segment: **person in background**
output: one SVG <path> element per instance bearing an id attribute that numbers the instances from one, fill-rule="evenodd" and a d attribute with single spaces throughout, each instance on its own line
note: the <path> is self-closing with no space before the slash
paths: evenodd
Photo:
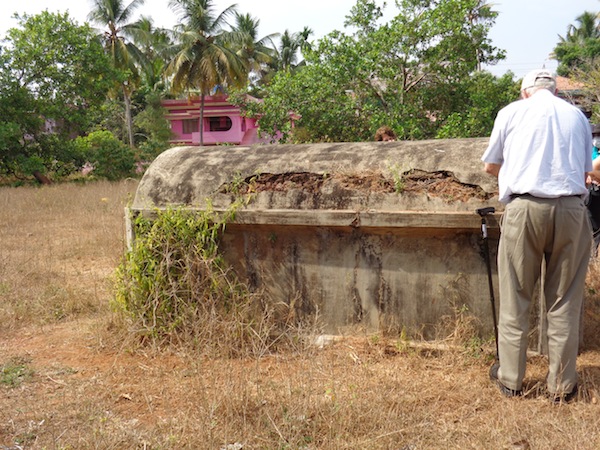
<path id="1" fill-rule="evenodd" d="M 526 366 L 526 353 L 528 345 L 529 313 L 536 283 L 541 275 L 542 259 L 545 263 L 544 295 L 546 303 L 548 357 L 547 392 L 555 403 L 571 401 L 576 395 L 578 379 L 576 364 L 579 342 L 580 313 L 583 301 L 585 281 L 590 255 L 592 234 L 584 200 L 587 195 L 586 174 L 592 170 L 592 137 L 590 123 L 579 109 L 556 96 L 556 79 L 551 72 L 544 69 L 530 72 L 524 77 L 521 87 L 522 100 L 516 101 L 503 108 L 497 115 L 488 146 L 482 157 L 485 172 L 498 177 L 499 200 L 506 204 L 502 219 L 498 253 L 498 268 L 500 303 L 499 312 L 498 360 L 490 367 L 490 378 L 506 397 L 521 396 Z"/>
<path id="2" fill-rule="evenodd" d="M 592 160 L 596 162 L 599 167 L 593 170 L 600 170 L 600 159 L 597 158 L 600 156 L 600 124 L 594 124 L 592 127 L 592 144 L 593 148 L 592 155 Z"/>
<path id="3" fill-rule="evenodd" d="M 593 254 L 596 258 L 598 248 L 600 244 L 600 181 L 594 178 L 600 178 L 600 124 L 594 124 L 592 127 L 592 159 L 593 171 L 588 178 L 589 193 L 588 198 L 586 203 L 592 228 L 594 245 L 593 246 Z"/>
<path id="4" fill-rule="evenodd" d="M 395 132 L 388 126 L 382 126 L 376 131 L 375 136 L 375 141 L 396 141 L 397 138 Z"/>

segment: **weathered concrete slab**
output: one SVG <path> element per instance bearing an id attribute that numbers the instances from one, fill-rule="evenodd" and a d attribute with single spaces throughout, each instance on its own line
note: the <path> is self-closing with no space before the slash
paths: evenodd
<path id="1" fill-rule="evenodd" d="M 279 174 L 307 172 L 325 175 L 333 174 L 357 174 L 376 171 L 393 180 L 400 173 L 415 169 L 428 172 L 449 171 L 462 183 L 479 186 L 490 195 L 498 190 L 495 178 L 483 173 L 480 159 L 487 145 L 488 139 L 457 139 L 401 142 L 332 143 L 297 145 L 263 145 L 251 147 L 181 147 L 170 149 L 159 156 L 149 168 L 141 181 L 133 206 L 138 209 L 158 207 L 170 204 L 179 204 L 204 207 L 207 198 L 211 198 L 215 207 L 227 207 L 231 201 L 231 195 L 219 193 L 219 189 L 228 183 L 244 180 L 261 173 Z M 326 209 L 343 202 L 344 209 L 433 210 L 471 210 L 473 205 L 459 202 L 450 203 L 431 197 L 427 202 L 408 196 L 367 193 L 353 197 L 346 193 L 335 192 L 322 192 L 317 203 L 312 196 L 299 197 L 298 193 L 288 192 L 284 195 L 260 194 L 248 208 L 289 209 Z"/>
<path id="2" fill-rule="evenodd" d="M 266 290 L 277 304 L 286 306 L 285 314 L 295 318 L 319 315 L 327 333 L 343 333 L 358 326 L 370 330 L 404 330 L 431 338 L 446 317 L 465 307 L 480 320 L 482 335 L 491 336 L 492 328 L 486 266 L 481 247 L 481 219 L 475 212 L 476 207 L 493 206 L 499 210 L 496 179 L 483 173 L 480 158 L 487 144 L 487 138 L 404 142 L 339 143 L 304 145 L 273 145 L 250 147 L 178 147 L 163 153 L 152 163 L 141 181 L 131 209 L 140 212 L 181 204 L 192 209 L 204 209 L 208 197 L 214 209 L 226 209 L 240 194 L 235 187 L 243 184 L 252 185 L 252 178 L 261 174 L 318 174 L 325 180 L 317 189 L 297 187 L 256 191 L 245 208 L 237 213 L 235 223 L 229 224 L 224 235 L 222 248 L 226 259 L 253 288 Z M 387 180 L 397 180 L 399 175 L 412 170 L 451 173 L 460 183 L 483 190 L 486 196 L 463 199 L 445 196 L 342 185 L 333 174 L 381 173 Z M 490 245 L 494 265 L 499 213 L 489 217 Z"/>
<path id="3" fill-rule="evenodd" d="M 227 259 L 238 273 L 244 274 L 252 288 L 265 288 L 279 303 L 289 306 L 284 315 L 295 318 L 317 315 L 329 334 L 345 333 L 358 327 L 371 331 L 385 330 L 398 333 L 403 329 L 410 334 L 432 338 L 439 330 L 445 317 L 450 317 L 463 307 L 481 320 L 481 334 L 490 337 L 492 326 L 485 262 L 480 255 L 481 248 L 477 233 L 430 234 L 426 235 L 408 232 L 400 228 L 374 233 L 361 229 L 318 227 L 245 226 L 234 224 L 225 233 L 223 247 Z"/>

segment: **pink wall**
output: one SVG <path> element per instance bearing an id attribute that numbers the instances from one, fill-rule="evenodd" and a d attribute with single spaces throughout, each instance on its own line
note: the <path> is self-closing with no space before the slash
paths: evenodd
<path id="1" fill-rule="evenodd" d="M 238 107 L 228 103 L 227 96 L 221 95 L 205 97 L 204 116 L 204 145 L 229 144 L 251 144 L 259 142 L 257 131 L 258 126 L 256 120 L 242 117 Z M 189 99 L 163 100 L 162 105 L 167 111 L 166 117 L 170 122 L 174 137 L 170 142 L 175 144 L 200 145 L 200 135 L 199 131 L 193 131 L 189 133 L 184 133 L 184 121 L 199 121 L 200 115 L 200 98 L 191 98 Z M 231 129 L 220 131 L 210 131 L 210 121 L 224 128 L 227 122 L 228 117 L 231 123 Z M 196 128 L 199 130 L 199 122 Z M 189 127 L 192 122 L 188 122 Z"/>

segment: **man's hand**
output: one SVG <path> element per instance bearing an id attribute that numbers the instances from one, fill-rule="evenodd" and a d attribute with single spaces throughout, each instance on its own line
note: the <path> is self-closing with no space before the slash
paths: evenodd
<path id="1" fill-rule="evenodd" d="M 590 172 L 589 171 L 586 175 L 588 176 L 586 178 L 589 185 L 589 182 L 595 182 L 600 184 L 600 170 L 594 170 Z"/>
<path id="2" fill-rule="evenodd" d="M 484 165 L 484 170 L 485 172 L 494 176 L 498 177 L 498 176 L 501 166 L 500 164 L 486 163 Z M 600 176 L 600 171 L 598 171 L 598 175 Z"/>

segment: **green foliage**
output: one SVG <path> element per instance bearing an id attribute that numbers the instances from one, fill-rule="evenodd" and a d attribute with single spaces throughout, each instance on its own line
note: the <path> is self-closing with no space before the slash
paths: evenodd
<path id="1" fill-rule="evenodd" d="M 20 147 L 20 140 L 22 136 L 21 128 L 18 123 L 12 122 L 0 122 L 0 153 L 7 156 L 3 157 L 5 167 L 9 160 L 8 155 L 11 149 L 15 149 Z M 17 155 L 13 155 L 13 158 L 9 158 L 12 159 Z"/>
<path id="2" fill-rule="evenodd" d="M 97 123 L 91 131 L 108 130 L 116 137 L 123 142 L 126 142 L 128 138 L 127 133 L 128 135 L 127 127 L 124 120 L 125 113 L 125 109 L 122 101 L 111 96 L 110 95 L 105 101 L 95 118 Z"/>
<path id="3" fill-rule="evenodd" d="M 396 164 L 389 168 L 392 175 L 394 187 L 394 189 L 397 194 L 401 194 L 405 189 L 406 186 L 405 177 L 407 170 L 405 170 L 401 167 Z"/>
<path id="4" fill-rule="evenodd" d="M 437 131 L 436 138 L 451 138 L 484 137 L 491 134 L 495 118 L 499 110 L 509 103 L 518 99 L 519 95 L 519 83 L 514 82 L 512 73 L 508 73 L 499 78 L 497 78 L 486 72 L 478 72 L 461 84 L 461 92 L 456 93 L 457 97 L 462 96 L 461 102 L 464 106 L 462 110 L 451 113 Z"/>
<path id="5" fill-rule="evenodd" d="M 269 340 L 270 326 L 265 326 L 265 317 L 260 310 L 261 304 L 235 276 L 225 263 L 219 251 L 219 241 L 227 223 L 233 219 L 237 205 L 220 215 L 209 209 L 205 211 L 188 211 L 181 209 L 171 209 L 156 212 L 156 217 L 150 219 L 140 215 L 134 218 L 136 240 L 132 249 L 117 270 L 114 307 L 126 316 L 143 337 L 153 340 L 176 342 L 184 341 L 208 351 L 215 351 L 230 356 L 238 354 L 256 338 L 262 341 L 261 346 Z"/>
<path id="6" fill-rule="evenodd" d="M 272 67 L 279 71 L 293 71 L 304 65 L 304 61 L 298 61 L 298 52 L 310 49 L 311 45 L 308 40 L 313 31 L 305 26 L 301 32 L 290 33 L 289 30 L 285 30 L 280 36 L 280 44 L 275 50 L 276 55 L 272 64 Z"/>
<path id="7" fill-rule="evenodd" d="M 348 75 L 351 71 L 339 67 L 335 69 L 319 65 L 309 65 L 295 72 L 279 72 L 268 89 L 268 94 L 263 103 L 250 105 L 250 114 L 261 115 L 259 123 L 260 132 L 274 137 L 279 132 L 283 133 L 285 140 L 290 138 L 289 134 L 292 130 L 290 112 L 298 113 L 304 132 L 303 140 L 308 142 L 355 141 L 370 135 L 369 125 L 365 117 L 357 114 L 357 101 L 345 88 L 350 82 Z M 299 134 L 295 136 L 297 140 L 303 135 Z"/>
<path id="8" fill-rule="evenodd" d="M 135 161 L 134 155 L 131 149 L 120 141 L 109 131 L 95 131 L 84 137 L 79 137 L 75 139 L 75 145 L 82 156 L 88 162 L 94 167 L 94 175 L 110 180 L 117 180 L 132 175 Z"/>
<path id="9" fill-rule="evenodd" d="M 371 140 L 376 129 L 384 123 L 392 127 L 400 139 L 419 139 L 436 137 L 438 127 L 449 117 L 465 110 L 473 99 L 466 96 L 464 83 L 483 62 L 490 64 L 504 57 L 504 53 L 491 46 L 487 34 L 497 15 L 486 5 L 477 0 L 406 0 L 396 2 L 399 12 L 389 23 L 379 24 L 383 12 L 372 0 L 358 0 L 346 23 L 356 29 L 353 36 L 334 31 L 304 52 L 306 65 L 293 72 L 279 72 L 267 89 L 263 104 L 244 104 L 247 113 L 260 118 L 259 123 L 261 132 L 271 135 L 281 132 L 286 140 L 299 139 L 291 135 L 290 110 L 298 115 L 297 125 L 302 128 L 301 139 L 309 142 Z M 468 133 L 477 133 L 486 126 L 472 124 L 467 127 Z"/>
<path id="10" fill-rule="evenodd" d="M 144 82 L 145 88 L 151 90 L 160 87 L 162 81 L 158 75 L 158 71 L 162 71 L 164 67 L 164 62 L 158 55 L 170 42 L 167 32 L 154 28 L 151 20 L 143 17 L 136 21 L 132 21 L 135 11 L 143 5 L 144 0 L 94 0 L 92 9 L 88 15 L 88 19 L 93 23 L 105 29 L 98 34 L 111 65 L 117 76 L 112 78 L 112 88 L 110 92 L 111 97 L 122 101 L 124 113 L 122 117 L 126 139 L 131 148 L 135 147 L 132 98 Z"/>
<path id="11" fill-rule="evenodd" d="M 23 172 L 22 164 L 37 153 L 36 143 L 29 140 L 23 140 L 24 135 L 33 136 L 42 126 L 43 120 L 34 113 L 35 107 L 35 100 L 32 94 L 15 79 L 10 72 L 11 59 L 4 49 L 0 48 L 0 174 L 19 174 Z"/>
<path id="12" fill-rule="evenodd" d="M 23 173 L 28 174 L 32 174 L 35 172 L 42 172 L 44 169 L 44 162 L 42 158 L 36 155 L 32 155 L 32 156 L 18 160 L 21 169 Z"/>
<path id="13" fill-rule="evenodd" d="M 136 239 L 133 250 L 126 255 L 126 260 L 119 268 L 118 277 L 117 306 L 141 322 L 142 327 L 157 336 L 174 332 L 184 323 L 187 315 L 195 315 L 197 286 L 205 289 L 208 298 L 222 285 L 216 280 L 212 280 L 213 269 L 221 270 L 222 262 L 217 253 L 217 240 L 220 222 L 215 227 L 212 223 L 213 218 L 211 213 L 200 213 L 197 218 L 180 210 L 168 210 L 163 212 L 158 210 L 156 219 L 150 220 L 141 215 L 135 218 L 134 224 Z M 203 263 L 207 264 L 207 272 L 202 271 L 196 276 L 189 272 L 193 267 Z"/>
<path id="14" fill-rule="evenodd" d="M 600 57 L 600 20 L 597 13 L 585 12 L 576 19 L 578 25 L 570 25 L 565 37 L 559 36 L 559 41 L 554 50 L 554 56 L 559 62 L 557 73 L 563 76 L 570 76 L 574 70 L 582 69 L 582 67 L 594 62 L 594 60 Z"/>
<path id="15" fill-rule="evenodd" d="M 110 79 L 113 75 L 101 46 L 92 29 L 88 25 L 78 26 L 67 14 L 51 13 L 45 11 L 37 15 L 18 17 L 20 27 L 8 30 L 6 57 L 9 64 L 5 67 L 20 83 L 19 87 L 27 90 L 35 100 L 36 113 L 50 120 L 56 121 L 54 132 L 69 135 L 74 132 L 85 132 L 90 125 L 88 118 L 91 110 L 99 107 L 105 99 L 105 93 L 111 84 Z"/>
<path id="16" fill-rule="evenodd" d="M 172 89 L 178 92 L 186 92 L 191 89 L 196 90 L 203 95 L 209 95 L 215 86 L 222 85 L 240 87 L 246 84 L 248 75 L 248 68 L 245 61 L 229 48 L 230 36 L 225 29 L 227 18 L 235 12 L 236 5 L 232 5 L 219 13 L 215 13 L 215 5 L 213 0 L 175 0 L 172 4 L 176 13 L 180 18 L 182 22 L 178 38 L 180 42 L 175 53 L 166 68 L 167 73 L 172 75 Z"/>
<path id="17" fill-rule="evenodd" d="M 247 84 L 249 71 L 248 60 L 243 58 L 231 48 L 231 34 L 225 30 L 226 21 L 229 15 L 235 12 L 236 5 L 232 5 L 220 13 L 214 12 L 215 5 L 213 0 L 175 0 L 171 3 L 182 22 L 177 32 L 179 42 L 170 60 L 165 69 L 167 75 L 171 77 L 171 88 L 174 93 L 187 93 L 194 92 L 199 93 L 201 98 L 200 115 L 200 145 L 203 145 L 203 128 L 204 98 L 211 93 L 214 88 L 226 86 L 240 88 Z"/>
<path id="18" fill-rule="evenodd" d="M 161 96 L 156 93 L 151 93 L 146 98 L 147 102 L 146 107 L 142 112 L 135 116 L 134 123 L 139 129 L 137 134 L 143 136 L 144 140 L 137 145 L 140 151 L 139 159 L 143 161 L 151 161 L 159 154 L 170 146 L 169 141 L 173 134 L 171 130 L 170 123 L 165 117 L 165 110 L 161 105 Z"/>
<path id="19" fill-rule="evenodd" d="M 55 14 L 45 11 L 37 15 L 18 17 L 19 26 L 8 31 L 4 46 L 0 50 L 0 150 L 0 171 L 16 175 L 28 175 L 33 164 L 42 172 L 50 170 L 57 160 L 73 166 L 77 163 L 68 142 L 73 134 L 83 134 L 90 129 L 104 100 L 113 75 L 99 41 L 89 26 L 79 26 L 66 14 Z"/>
<path id="20" fill-rule="evenodd" d="M 232 26 L 231 32 L 227 33 L 223 36 L 227 46 L 240 56 L 246 64 L 248 71 L 248 80 L 252 90 L 260 90 L 260 85 L 264 83 L 268 77 L 268 74 L 274 62 L 274 58 L 276 54 L 275 49 L 271 47 L 273 35 L 258 38 L 259 19 L 253 17 L 249 14 L 243 14 L 235 12 L 235 22 Z"/>

